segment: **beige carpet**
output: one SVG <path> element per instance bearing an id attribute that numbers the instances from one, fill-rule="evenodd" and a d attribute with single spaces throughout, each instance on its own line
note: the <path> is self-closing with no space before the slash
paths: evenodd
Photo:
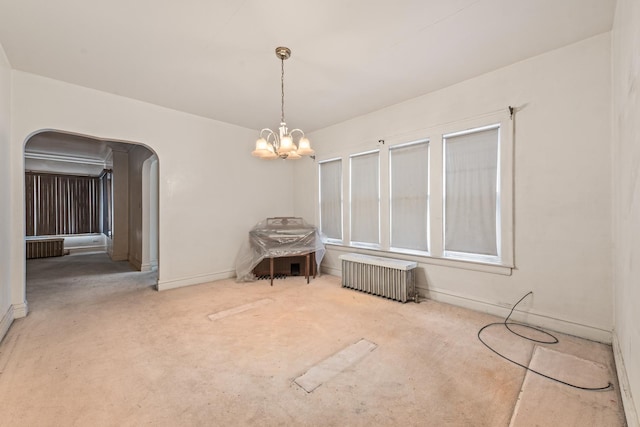
<path id="1" fill-rule="evenodd" d="M 306 372 L 294 380 L 296 384 L 309 393 L 310 393 L 323 384 L 328 382 L 338 375 L 342 374 L 353 365 L 368 355 L 369 353 L 377 348 L 376 344 L 364 339 L 362 339 L 357 342 L 350 345 L 333 355 L 319 363 L 313 366 Z"/>
<path id="2" fill-rule="evenodd" d="M 533 372 L 527 372 L 510 427 L 523 427 L 548 425 L 548 419 L 553 419 L 558 426 L 624 426 L 624 420 L 621 415 L 619 402 L 616 398 L 617 393 L 611 390 L 603 391 L 587 391 L 551 381 Z M 530 365 L 531 369 L 579 387 L 590 388 L 605 387 L 610 380 L 610 373 L 607 366 L 548 348 L 536 346 Z"/>
<path id="3" fill-rule="evenodd" d="M 272 287 L 265 281 L 239 284 L 229 280 L 161 292 L 153 290 L 153 274 L 132 272 L 126 263 L 111 263 L 104 254 L 28 261 L 28 298 L 31 314 L 15 322 L 0 347 L 0 426 L 140 426 L 223 426 L 248 425 L 271 426 L 509 426 L 526 372 L 490 352 L 476 339 L 477 330 L 487 323 L 497 321 L 495 317 L 431 301 L 402 304 L 340 287 L 340 279 L 326 274 L 307 285 L 303 277 L 276 281 Z M 378 346 L 312 391 L 305 391 L 293 381 L 314 367 L 362 338 Z M 605 365 L 610 377 L 614 371 L 610 346 L 559 335 L 561 342 L 553 349 Z M 534 347 L 495 330 L 486 336 L 494 345 L 529 362 Z M 617 391 L 606 395 L 620 415 L 620 400 Z M 538 425 L 557 425 L 551 415 Z M 566 420 L 581 414 L 564 413 Z M 209 318 L 226 310 L 228 315 Z"/>

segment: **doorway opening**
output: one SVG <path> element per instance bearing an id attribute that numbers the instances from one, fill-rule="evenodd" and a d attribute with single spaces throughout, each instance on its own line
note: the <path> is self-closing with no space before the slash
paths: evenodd
<path id="1" fill-rule="evenodd" d="M 46 130 L 34 134 L 26 141 L 24 149 L 25 184 L 26 258 L 31 259 L 61 256 L 106 255 L 96 273 L 111 264 L 115 270 L 129 269 L 140 272 L 152 272 L 156 283 L 159 266 L 158 235 L 158 197 L 159 191 L 158 170 L 158 157 L 152 149 L 140 143 L 108 140 L 61 131 Z M 29 284 L 29 265 L 27 271 L 27 289 Z M 71 264 L 76 264 L 83 258 L 76 258 Z M 55 275 L 55 268 L 50 272 Z"/>

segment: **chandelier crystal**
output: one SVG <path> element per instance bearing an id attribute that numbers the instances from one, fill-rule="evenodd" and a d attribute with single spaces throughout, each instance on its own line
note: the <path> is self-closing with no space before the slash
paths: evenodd
<path id="1" fill-rule="evenodd" d="M 303 156 L 313 156 L 315 151 L 311 148 L 309 139 L 306 138 L 303 131 L 299 129 L 288 130 L 285 120 L 284 107 L 284 60 L 288 59 L 291 55 L 291 50 L 286 47 L 277 47 L 275 50 L 276 55 L 281 61 L 281 117 L 280 126 L 277 132 L 267 128 L 262 129 L 256 143 L 255 149 L 251 155 L 264 159 L 299 159 Z M 297 141 L 294 139 L 294 135 L 298 137 Z"/>

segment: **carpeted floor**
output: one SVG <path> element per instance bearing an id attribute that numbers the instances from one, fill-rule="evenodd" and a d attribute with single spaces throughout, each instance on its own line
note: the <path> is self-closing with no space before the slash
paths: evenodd
<path id="1" fill-rule="evenodd" d="M 241 284 L 228 280 L 161 292 L 154 291 L 155 274 L 134 272 L 127 263 L 112 263 L 104 253 L 27 261 L 27 294 L 30 310 L 29 317 L 15 321 L 0 347 L 0 426 L 242 426 L 508 426 L 513 418 L 519 425 L 598 425 L 603 406 L 613 415 L 613 426 L 624 424 L 610 346 L 557 334 L 560 341 L 552 350 L 598 364 L 615 390 L 573 395 L 563 386 L 541 378 L 530 379 L 525 370 L 509 363 L 484 347 L 475 336 L 481 327 L 500 318 L 432 301 L 402 304 L 340 287 L 340 279 L 326 274 L 307 285 L 302 277 L 277 280 L 271 288 L 266 280 Z M 486 331 L 485 339 L 497 349 L 528 365 L 537 346 L 496 328 Z M 294 381 L 309 371 L 315 374 L 330 365 L 331 375 L 319 376 L 320 384 L 309 393 Z M 353 356 L 352 347 L 364 339 L 368 343 L 365 351 Z M 545 367 L 545 352 L 535 351 L 539 366 Z M 575 380 L 593 378 L 592 373 L 577 371 Z M 558 409 L 556 395 L 571 402 Z M 526 417 L 525 409 L 535 408 L 535 416 Z M 527 396 L 545 396 L 538 403 Z M 517 400 L 522 411 L 514 417 Z"/>

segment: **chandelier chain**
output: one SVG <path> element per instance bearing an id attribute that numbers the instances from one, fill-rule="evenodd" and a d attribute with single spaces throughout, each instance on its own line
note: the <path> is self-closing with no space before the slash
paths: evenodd
<path id="1" fill-rule="evenodd" d="M 284 108 L 284 58 L 281 58 L 281 123 L 285 123 Z"/>
<path id="2" fill-rule="evenodd" d="M 303 156 L 308 156 L 315 159 L 313 148 L 311 149 L 310 142 L 302 130 L 297 128 L 289 130 L 285 122 L 285 116 L 284 61 L 289 58 L 291 54 L 291 49 L 281 46 L 275 49 L 275 54 L 281 61 L 281 121 L 277 131 L 268 128 L 262 129 L 256 142 L 256 146 L 251 155 L 265 159 L 299 159 Z"/>

